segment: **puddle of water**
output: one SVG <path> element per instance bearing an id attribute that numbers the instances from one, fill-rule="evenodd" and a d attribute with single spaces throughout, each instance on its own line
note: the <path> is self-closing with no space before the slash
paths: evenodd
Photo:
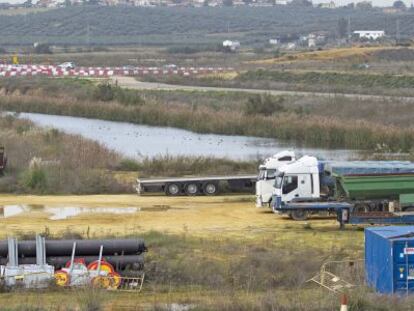
<path id="1" fill-rule="evenodd" d="M 171 209 L 172 209 L 172 207 L 168 205 L 155 205 L 151 207 L 144 207 L 140 208 L 140 211 L 151 212 L 162 212 L 167 211 Z"/>
<path id="2" fill-rule="evenodd" d="M 22 214 L 29 213 L 34 211 L 38 211 L 46 213 L 50 215 L 48 218 L 51 220 L 61 220 L 77 216 L 83 214 L 132 214 L 140 211 L 140 208 L 136 207 L 72 207 L 68 206 L 62 207 L 53 207 L 41 205 L 5 205 L 0 207 L 0 218 L 8 218 Z"/>
<path id="3" fill-rule="evenodd" d="M 45 207 L 44 212 L 52 215 L 48 218 L 51 220 L 61 220 L 80 215 L 81 214 L 98 214 L 102 213 L 107 214 L 132 214 L 138 212 L 140 208 L 132 207 L 124 207 L 120 208 L 106 207 L 86 207 L 88 208 L 82 207 Z"/>
<path id="4" fill-rule="evenodd" d="M 24 205 L 9 205 L 5 206 L 0 206 L 0 218 L 7 218 L 15 216 L 21 214 L 30 210 Z"/>

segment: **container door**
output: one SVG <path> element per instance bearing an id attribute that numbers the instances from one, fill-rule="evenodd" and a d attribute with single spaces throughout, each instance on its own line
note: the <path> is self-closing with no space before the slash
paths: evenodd
<path id="1" fill-rule="evenodd" d="M 394 291 L 402 293 L 407 292 L 414 292 L 414 240 L 409 239 L 405 241 L 395 241 L 393 248 L 393 264 L 394 286 Z"/>

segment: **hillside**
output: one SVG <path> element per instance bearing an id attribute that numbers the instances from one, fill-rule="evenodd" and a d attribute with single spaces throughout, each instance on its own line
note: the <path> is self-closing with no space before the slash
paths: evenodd
<path id="1" fill-rule="evenodd" d="M 103 44 L 108 45 L 131 44 L 148 44 L 155 45 L 178 44 L 215 44 L 219 42 L 225 37 L 242 40 L 242 44 L 262 44 L 267 42 L 270 37 L 286 34 L 306 34 L 313 31 L 328 31 L 335 34 L 339 18 L 351 18 L 352 29 L 385 29 L 388 34 L 395 34 L 396 19 L 399 19 L 401 37 L 414 36 L 414 14 L 410 12 L 400 14 L 386 15 L 379 10 L 352 10 L 343 8 L 334 10 L 280 6 L 262 8 L 242 7 L 202 8 L 153 8 L 84 6 L 65 8 L 23 15 L 7 16 L 2 16 L 0 20 L 0 45 L 18 45 L 31 44 L 35 42 L 47 42 L 53 44 Z"/>

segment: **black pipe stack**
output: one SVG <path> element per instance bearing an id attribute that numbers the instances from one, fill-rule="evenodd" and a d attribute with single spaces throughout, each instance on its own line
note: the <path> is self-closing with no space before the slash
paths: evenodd
<path id="1" fill-rule="evenodd" d="M 143 239 L 109 239 L 105 240 L 48 240 L 45 242 L 46 246 L 46 262 L 58 269 L 64 266 L 71 258 L 72 250 L 74 242 L 76 242 L 76 247 L 75 258 L 84 258 L 86 265 L 98 259 L 101 245 L 103 246 L 103 258 L 114 266 L 117 271 L 122 270 L 142 270 L 144 265 L 144 254 L 147 250 Z M 36 242 L 31 240 L 18 241 L 18 246 L 19 264 L 36 264 Z M 7 263 L 8 248 L 7 241 L 0 241 L 0 264 L 3 265 Z"/>

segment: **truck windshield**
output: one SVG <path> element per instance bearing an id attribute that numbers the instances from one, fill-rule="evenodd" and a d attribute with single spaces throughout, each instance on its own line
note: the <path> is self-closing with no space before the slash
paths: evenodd
<path id="1" fill-rule="evenodd" d="M 282 185 L 283 177 L 283 173 L 280 173 L 276 175 L 275 180 L 274 186 L 275 188 L 280 189 Z"/>
<path id="2" fill-rule="evenodd" d="M 275 179 L 277 170 L 275 169 L 270 169 L 268 170 L 267 171 L 267 175 L 266 179 Z"/>

